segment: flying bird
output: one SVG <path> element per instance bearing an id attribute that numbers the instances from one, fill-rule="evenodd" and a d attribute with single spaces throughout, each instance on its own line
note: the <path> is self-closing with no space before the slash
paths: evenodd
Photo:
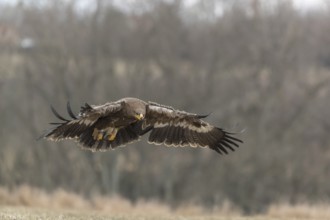
<path id="1" fill-rule="evenodd" d="M 110 149 L 114 149 L 119 146 L 123 146 L 139 140 L 142 135 L 150 132 L 148 142 L 152 144 L 164 144 L 167 146 L 176 146 L 205 147 L 210 148 L 220 154 L 228 154 L 229 150 L 235 151 L 235 147 L 239 147 L 238 143 L 243 143 L 240 139 L 233 137 L 234 133 L 229 133 L 202 120 L 208 115 L 200 115 L 177 110 L 169 106 L 158 104 L 154 102 L 148 102 L 135 98 L 124 98 L 114 102 L 109 102 L 102 105 L 90 105 L 86 103 L 81 109 L 78 115 L 74 114 L 68 101 L 67 106 L 67 110 L 71 119 L 63 118 L 51 105 L 51 109 L 54 114 L 62 122 L 49 123 L 56 126 L 44 133 L 41 137 L 49 140 L 56 141 L 67 139 L 72 139 L 79 143 L 82 148 L 94 151 L 104 151 Z"/>

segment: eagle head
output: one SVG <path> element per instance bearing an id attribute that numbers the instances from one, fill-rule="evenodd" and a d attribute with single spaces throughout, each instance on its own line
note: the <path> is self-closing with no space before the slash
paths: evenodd
<path id="1" fill-rule="evenodd" d="M 127 116 L 132 117 L 139 121 L 145 118 L 146 110 L 146 104 L 144 101 L 134 98 L 127 98 L 125 101 L 126 109 L 125 107 Z"/>

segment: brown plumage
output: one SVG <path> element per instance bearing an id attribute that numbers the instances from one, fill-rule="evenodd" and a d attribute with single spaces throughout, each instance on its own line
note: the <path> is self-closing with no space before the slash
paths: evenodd
<path id="1" fill-rule="evenodd" d="M 103 105 L 93 106 L 86 104 L 81 109 L 77 116 L 73 113 L 69 104 L 67 104 L 68 113 L 72 119 L 68 120 L 57 113 L 55 109 L 51 107 L 53 114 L 63 122 L 56 123 L 50 123 L 57 126 L 47 132 L 41 137 L 50 140 L 57 141 L 65 139 L 73 139 L 79 143 L 83 148 L 95 151 L 99 151 L 111 149 L 137 141 L 143 135 L 150 132 L 148 143 L 157 144 L 164 144 L 168 146 L 176 146 L 207 147 L 221 154 L 227 154 L 229 150 L 235 151 L 235 147 L 239 147 L 238 143 L 243 143 L 240 139 L 233 137 L 233 133 L 227 132 L 220 128 L 211 125 L 201 119 L 208 116 L 204 116 L 180 111 L 168 106 L 161 105 L 153 102 L 145 102 L 139 99 L 133 98 L 125 98 L 114 102 L 110 102 Z"/>

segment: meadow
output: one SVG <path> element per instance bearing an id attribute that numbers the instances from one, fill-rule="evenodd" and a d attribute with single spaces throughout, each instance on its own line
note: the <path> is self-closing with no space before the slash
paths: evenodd
<path id="1" fill-rule="evenodd" d="M 233 216 L 229 215 L 202 214 L 192 215 L 172 213 L 164 214 L 150 214 L 146 212 L 144 214 L 116 213 L 101 212 L 95 211 L 59 209 L 46 209 L 26 207 L 0 207 L 0 218 L 4 220 L 24 220 L 47 219 L 51 220 L 60 219 L 71 220 L 90 219 L 101 220 L 105 219 L 122 220 L 129 220 L 133 219 L 138 220 L 147 220 L 151 219 L 168 220 L 172 220 L 176 219 L 185 220 L 191 219 L 192 220 L 295 220 L 299 219 L 306 220 L 325 220 L 330 218 L 329 208 L 321 208 L 309 207 L 302 205 L 304 206 L 290 207 L 283 207 L 275 213 L 271 212 L 262 215 L 242 216 L 237 216 L 235 213 Z"/>
<path id="2" fill-rule="evenodd" d="M 191 204 L 173 209 L 156 201 L 139 201 L 133 204 L 127 200 L 117 196 L 110 197 L 96 196 L 87 199 L 77 194 L 71 193 L 60 189 L 50 193 L 34 188 L 27 186 L 22 186 L 14 190 L 8 190 L 4 188 L 0 188 L 0 219 L 7 220 L 62 219 L 72 220 L 87 219 L 110 219 L 119 220 L 142 219 L 146 220 L 151 219 L 170 220 L 174 219 L 211 220 L 273 220 L 278 219 L 293 220 L 300 219 L 309 220 L 330 219 L 330 206 L 325 204 L 312 205 L 308 204 L 291 205 L 285 204 L 272 205 L 263 214 L 246 215 L 239 210 L 228 203 L 223 204 L 222 207 L 218 207 L 211 210 L 200 206 Z"/>

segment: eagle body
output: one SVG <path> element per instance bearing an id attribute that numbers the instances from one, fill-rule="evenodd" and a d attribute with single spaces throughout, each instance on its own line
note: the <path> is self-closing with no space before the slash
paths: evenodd
<path id="1" fill-rule="evenodd" d="M 47 132 L 41 137 L 54 141 L 59 141 L 65 139 L 72 139 L 79 143 L 84 149 L 88 149 L 94 151 L 104 151 L 110 149 L 114 149 L 119 146 L 123 146 L 139 140 L 142 135 L 149 133 L 149 137 L 148 142 L 154 144 L 164 144 L 168 146 L 175 146 L 206 147 L 216 151 L 220 154 L 227 154 L 229 150 L 234 151 L 235 147 L 239 147 L 238 143 L 243 143 L 240 139 L 233 137 L 233 133 L 229 133 L 202 120 L 205 116 L 177 110 L 169 106 L 162 105 L 154 102 L 148 102 L 135 98 L 124 98 L 117 101 L 108 103 L 101 105 L 90 105 L 86 103 L 81 109 L 78 115 L 74 114 L 68 102 L 67 109 L 68 113 L 72 119 L 67 119 L 63 117 L 52 107 L 51 108 L 54 114 L 61 122 L 50 123 L 56 126 Z"/>

